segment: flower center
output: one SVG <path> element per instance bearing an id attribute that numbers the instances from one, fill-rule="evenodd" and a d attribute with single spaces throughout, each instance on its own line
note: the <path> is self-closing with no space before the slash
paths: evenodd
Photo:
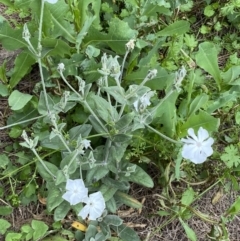
<path id="1" fill-rule="evenodd" d="M 197 147 L 201 148 L 200 147 L 202 146 L 202 143 L 200 142 L 196 142 Z"/>

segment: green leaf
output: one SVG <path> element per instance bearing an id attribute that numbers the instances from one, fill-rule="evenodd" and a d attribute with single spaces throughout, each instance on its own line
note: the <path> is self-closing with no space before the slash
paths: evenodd
<path id="1" fill-rule="evenodd" d="M 108 211 L 112 213 L 116 213 L 117 207 L 116 201 L 115 200 L 113 196 L 110 200 L 106 201 L 106 207 Z"/>
<path id="2" fill-rule="evenodd" d="M 124 96 L 125 92 L 123 88 L 121 86 L 120 88 L 117 86 L 111 86 L 109 87 L 103 87 L 102 89 L 108 93 L 113 96 L 116 101 L 122 104 L 126 104 L 126 102 L 127 102 L 125 97 Z"/>
<path id="3" fill-rule="evenodd" d="M 76 35 L 74 29 L 74 25 L 69 22 L 71 21 L 67 21 L 66 18 L 67 15 L 69 11 L 69 6 L 63 0 L 59 0 L 56 4 L 50 4 L 46 5 L 46 7 L 50 12 L 52 21 L 54 25 L 54 27 L 52 33 L 51 33 L 53 37 L 58 38 L 56 37 L 62 36 L 70 42 L 72 43 L 76 43 L 75 42 Z M 44 20 L 42 21 L 48 21 L 48 19 Z"/>
<path id="4" fill-rule="evenodd" d="M 203 93 L 204 94 L 201 94 L 195 97 L 195 99 L 191 102 L 188 113 L 188 116 L 192 116 L 191 115 L 196 113 L 196 111 L 197 111 L 202 107 L 205 105 L 209 98 L 208 95 Z"/>
<path id="5" fill-rule="evenodd" d="M 0 212 L 2 216 L 6 216 L 12 213 L 13 212 L 13 208 L 9 206 L 0 206 Z M 0 226 L 1 228 L 1 224 Z"/>
<path id="6" fill-rule="evenodd" d="M 217 96 L 216 100 L 211 103 L 207 109 L 207 112 L 210 114 L 214 112 L 216 110 L 222 107 L 228 103 L 232 101 L 236 101 L 237 98 L 239 94 L 238 93 L 238 92 L 227 91 L 225 92 L 220 93 L 218 97 Z"/>
<path id="7" fill-rule="evenodd" d="M 8 87 L 5 85 L 0 83 L 0 96 L 5 97 L 9 95 Z M 1 75 L 0 78 L 1 80 Z"/>
<path id="8" fill-rule="evenodd" d="M 210 42 L 204 42 L 199 45 L 199 50 L 196 55 L 196 63 L 207 72 L 212 75 L 216 82 L 219 90 L 221 89 L 221 77 L 219 68 L 218 64 L 217 49 L 216 49 L 214 44 Z"/>
<path id="9" fill-rule="evenodd" d="M 42 241 L 69 241 L 69 239 L 64 238 L 59 235 L 56 235 L 42 239 Z"/>
<path id="10" fill-rule="evenodd" d="M 230 68 L 225 72 L 221 73 L 221 78 L 222 76 L 223 80 L 226 84 L 233 85 L 240 85 L 240 66 L 233 66 Z"/>
<path id="11" fill-rule="evenodd" d="M 112 229 L 116 232 L 117 232 L 117 234 L 122 240 L 127 241 L 140 241 L 140 239 L 135 231 L 132 229 L 123 224 L 122 225 L 115 227 L 116 226 L 111 226 Z"/>
<path id="12" fill-rule="evenodd" d="M 177 21 L 164 28 L 164 29 L 160 31 L 155 35 L 160 36 L 168 36 L 179 35 L 184 34 L 188 32 L 190 28 L 190 23 L 184 20 L 180 20 L 178 21 Z"/>
<path id="13" fill-rule="evenodd" d="M 14 90 L 9 97 L 8 102 L 11 107 L 12 110 L 19 110 L 21 109 L 31 100 L 32 96 L 28 94 L 22 93 L 17 90 Z"/>
<path id="14" fill-rule="evenodd" d="M 40 97 L 38 105 L 38 110 L 40 114 L 44 115 L 48 114 L 48 110 L 46 106 L 44 94 L 43 90 L 40 94 Z M 55 104 L 53 100 L 50 95 L 47 94 L 47 98 L 50 111 L 51 109 L 52 111 Z"/>
<path id="15" fill-rule="evenodd" d="M 187 223 L 186 223 L 181 219 L 179 218 L 180 221 L 185 231 L 188 238 L 192 241 L 197 241 L 197 238 L 195 232 L 189 227 Z"/>
<path id="16" fill-rule="evenodd" d="M 240 198 L 239 196 L 236 200 L 226 212 L 227 215 L 235 215 L 239 214 L 240 210 Z"/>
<path id="17" fill-rule="evenodd" d="M 132 135 L 122 134 L 116 134 L 118 135 L 114 135 L 113 138 L 113 142 L 123 143 L 126 142 L 130 141 L 132 139 Z"/>
<path id="18" fill-rule="evenodd" d="M 23 129 L 19 126 L 16 126 L 12 127 L 9 133 L 9 135 L 11 138 L 15 138 L 19 137 L 22 133 Z"/>
<path id="19" fill-rule="evenodd" d="M 201 127 L 208 130 L 209 131 L 217 131 L 220 121 L 209 114 L 203 111 L 199 111 L 199 113 L 197 114 L 191 115 L 183 125 L 182 124 L 181 130 L 180 137 L 186 136 L 187 135 L 187 131 L 189 128 L 193 128 L 196 132 Z"/>
<path id="20" fill-rule="evenodd" d="M 8 164 L 10 161 L 7 155 L 5 154 L 1 154 L 0 157 L 0 168 L 1 168 L 5 169 Z"/>
<path id="21" fill-rule="evenodd" d="M 193 189 L 191 187 L 189 188 L 182 194 L 181 203 L 186 206 L 189 206 L 194 200 L 195 193 Z"/>
<path id="22" fill-rule="evenodd" d="M 62 160 L 60 164 L 60 167 L 63 171 L 66 166 L 68 169 L 68 174 L 71 174 L 75 172 L 78 167 L 77 161 L 76 157 L 78 150 L 76 150 L 71 153 L 65 156 Z"/>
<path id="23" fill-rule="evenodd" d="M 119 19 L 115 17 L 110 20 L 109 25 L 108 33 L 106 35 L 95 28 L 91 27 L 89 30 L 88 34 L 85 38 L 84 41 L 84 45 L 88 46 L 86 45 L 92 44 L 95 42 L 103 44 L 103 43 L 106 44 L 111 47 L 111 48 L 116 54 L 120 54 L 122 55 L 126 52 L 125 45 L 129 40 L 135 38 L 136 34 L 137 36 L 137 31 L 130 28 L 129 26 L 126 22 Z"/>
<path id="24" fill-rule="evenodd" d="M 117 216 L 115 215 L 106 215 L 108 216 L 104 217 L 103 221 L 108 225 L 119 226 L 123 223 L 123 220 Z"/>
<path id="25" fill-rule="evenodd" d="M 119 130 L 124 133 L 126 131 L 125 128 L 127 129 L 131 124 L 135 116 L 135 113 L 133 112 L 131 112 L 127 114 L 122 116 L 116 123 L 115 126 L 116 129 Z"/>
<path id="26" fill-rule="evenodd" d="M 54 214 L 54 221 L 58 221 L 63 220 L 71 208 L 70 204 L 66 201 L 63 202 L 55 209 Z"/>
<path id="27" fill-rule="evenodd" d="M 204 15 L 208 17 L 209 17 L 213 16 L 215 12 L 213 7 L 210 5 L 209 5 L 205 7 L 204 10 Z"/>
<path id="28" fill-rule="evenodd" d="M 62 192 L 58 189 L 60 188 L 51 188 L 53 189 L 49 190 L 47 198 L 47 207 L 49 212 L 50 212 L 56 207 L 62 203 L 64 201 L 62 197 Z"/>
<path id="29" fill-rule="evenodd" d="M 33 235 L 33 239 L 34 241 L 39 239 L 45 235 L 48 229 L 48 227 L 44 222 L 36 220 L 32 220 L 31 224 L 33 229 L 34 229 Z"/>
<path id="30" fill-rule="evenodd" d="M 134 173 L 131 173 L 131 175 L 127 177 L 125 177 L 126 180 L 142 185 L 146 187 L 151 188 L 155 185 L 154 184 L 151 177 L 141 168 L 138 166 L 136 166 L 136 169 Z"/>
<path id="31" fill-rule="evenodd" d="M 117 191 L 114 196 L 119 202 L 124 204 L 130 207 L 135 208 L 142 208 L 142 204 L 139 201 L 127 194 L 119 191 Z"/>
<path id="32" fill-rule="evenodd" d="M 109 201 L 114 195 L 118 189 L 113 187 L 108 187 L 107 185 L 103 184 L 102 184 L 99 190 L 102 194 L 104 198 L 105 202 Z"/>
<path id="33" fill-rule="evenodd" d="M 87 173 L 86 179 L 88 183 L 96 182 L 97 181 L 101 179 L 106 176 L 109 172 L 108 168 L 107 168 L 104 166 L 96 166 L 98 167 L 91 168 Z"/>
<path id="34" fill-rule="evenodd" d="M 239 151 L 237 147 L 233 145 L 228 145 L 230 146 L 225 147 L 224 152 L 220 157 L 221 160 L 226 164 L 228 168 L 233 168 L 235 165 L 235 167 L 239 166 L 240 162 Z"/>
<path id="35" fill-rule="evenodd" d="M 11 88 L 14 88 L 25 75 L 31 70 L 31 66 L 36 62 L 34 58 L 29 54 L 24 52 L 22 52 L 17 56 L 15 60 L 14 65 L 13 73 L 9 82 Z"/>
<path id="36" fill-rule="evenodd" d="M 10 226 L 11 228 L 11 224 L 7 221 L 3 219 L 0 219 L 0 234 L 3 234 L 1 235 L 5 234 L 5 233 Z"/>
<path id="37" fill-rule="evenodd" d="M 16 29 L 12 29 L 10 25 L 5 21 L 1 23 L 0 24 L 0 41 L 4 49 L 12 51 L 12 50 L 16 50 L 24 47 L 26 48 L 28 47 L 27 44 L 22 37 L 22 35 L 23 29 L 21 28 Z"/>
<path id="38" fill-rule="evenodd" d="M 16 233 L 10 232 L 12 233 L 8 233 L 6 236 L 5 241 L 20 241 L 22 236 L 22 234 L 20 233 Z"/>
<path id="39" fill-rule="evenodd" d="M 44 180 L 49 181 L 53 181 L 53 177 L 47 172 L 43 165 L 39 162 L 37 164 L 37 169 L 39 173 L 42 177 Z M 55 174 L 57 173 L 59 169 L 53 164 L 49 162 L 43 161 L 44 165 L 49 169 L 47 170 L 50 170 L 53 175 L 57 175 Z"/>

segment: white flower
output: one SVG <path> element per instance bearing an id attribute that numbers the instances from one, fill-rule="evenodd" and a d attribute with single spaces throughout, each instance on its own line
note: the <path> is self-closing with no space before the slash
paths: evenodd
<path id="1" fill-rule="evenodd" d="M 58 0 L 44 0 L 44 1 L 49 3 L 54 4 L 58 2 Z"/>
<path id="2" fill-rule="evenodd" d="M 63 72 L 65 69 L 65 65 L 63 63 L 59 63 L 57 69 L 59 72 Z"/>
<path id="3" fill-rule="evenodd" d="M 188 135 L 190 136 L 185 139 L 183 137 L 181 140 L 184 144 L 182 152 L 182 157 L 186 159 L 188 159 L 194 163 L 197 164 L 203 163 L 207 158 L 208 157 L 212 155 L 213 151 L 212 147 L 211 147 L 214 142 L 213 138 L 209 137 L 209 132 L 201 127 L 200 127 L 198 131 L 198 136 L 196 136 L 193 129 L 191 128 L 188 129 Z"/>
<path id="4" fill-rule="evenodd" d="M 101 216 L 105 208 L 105 201 L 101 192 L 100 191 L 89 195 L 89 197 L 85 200 L 84 201 L 86 204 L 83 208 L 78 215 L 82 217 L 84 220 L 89 215 L 88 219 L 91 220 L 95 220 Z"/>
<path id="5" fill-rule="evenodd" d="M 126 46 L 128 51 L 132 51 L 134 49 L 135 45 L 134 41 L 135 42 L 134 38 L 133 40 L 132 38 L 131 41 L 130 39 L 128 43 L 126 43 Z"/>
<path id="6" fill-rule="evenodd" d="M 145 93 L 142 97 L 133 103 L 133 105 L 137 112 L 143 112 L 147 107 L 148 106 L 152 105 L 151 104 L 150 99 L 154 94 L 154 91 L 150 91 L 146 93 Z"/>
<path id="7" fill-rule="evenodd" d="M 61 197 L 70 203 L 71 205 L 75 205 L 81 202 L 83 202 L 83 200 L 87 198 L 88 193 L 88 189 L 86 188 L 82 179 L 78 179 L 74 180 L 68 179 L 66 185 L 66 193 Z"/>
<path id="8" fill-rule="evenodd" d="M 86 139 L 85 139 L 81 141 L 81 143 L 85 149 L 91 148 L 91 144 L 90 146 L 91 141 Z"/>

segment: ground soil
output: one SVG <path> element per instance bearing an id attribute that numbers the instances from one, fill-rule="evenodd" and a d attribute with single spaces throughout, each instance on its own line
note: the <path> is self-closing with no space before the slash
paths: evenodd
<path id="1" fill-rule="evenodd" d="M 155 172 L 155 186 L 153 189 L 143 188 L 136 185 L 133 185 L 131 189 L 131 195 L 144 204 L 142 210 L 137 210 L 126 208 L 121 209 L 118 213 L 120 217 L 122 217 L 127 225 L 133 227 L 138 233 L 142 240 L 149 241 L 168 241 L 172 240 L 181 241 L 187 241 L 188 239 L 182 226 L 177 218 L 170 222 L 160 229 L 161 226 L 169 220 L 169 218 L 156 215 L 161 206 L 160 203 L 162 192 L 163 191 L 158 183 L 158 174 Z M 232 192 L 225 193 L 214 206 L 212 203 L 212 199 L 218 192 L 219 187 L 215 187 L 204 194 L 201 199 L 195 202 L 192 206 L 201 212 L 209 215 L 215 220 L 219 220 L 221 216 L 235 200 L 240 193 Z M 19 230 L 22 225 L 26 223 L 30 223 L 32 219 L 42 220 L 50 224 L 52 219 L 44 214 L 45 206 L 39 202 L 24 206 L 20 206 L 14 209 L 14 213 L 8 218 L 12 225 L 14 230 Z M 189 225 L 196 233 L 199 241 L 204 241 L 208 240 L 207 235 L 211 229 L 211 225 L 197 217 L 195 214 L 193 217 L 186 221 Z M 237 217 L 227 225 L 231 241 L 236 241 L 240 240 L 240 232 L 239 217 Z M 5 59 L 9 70 L 14 66 L 14 59 L 18 52 L 8 52 L 0 47 L 0 66 Z M 9 111 L 7 99 L 0 97 L 0 126 L 6 125 L 7 114 Z M 3 153 L 5 147 L 12 144 L 13 140 L 8 135 L 7 130 L 0 130 L 0 153 Z M 37 70 L 34 70 L 34 72 L 26 78 L 20 86 L 21 90 L 25 88 L 25 92 L 31 92 L 32 84 L 32 80 L 36 81 Z M 0 13 L 4 12 L 5 8 L 1 3 L 0 6 Z M 0 199 L 0 205 L 4 205 L 5 201 Z M 0 236 L 0 241 L 5 239 Z M 155 167 L 149 167 L 154 171 Z M 0 186 L 4 183 L 0 181 Z M 196 189 L 199 187 L 193 187 Z"/>

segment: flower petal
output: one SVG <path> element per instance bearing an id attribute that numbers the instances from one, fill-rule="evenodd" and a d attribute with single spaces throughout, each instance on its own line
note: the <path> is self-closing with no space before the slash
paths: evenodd
<path id="1" fill-rule="evenodd" d="M 201 127 L 200 127 L 198 131 L 198 138 L 200 142 L 202 142 L 208 138 L 209 136 L 209 135 L 208 131 L 204 129 Z"/>
<path id="2" fill-rule="evenodd" d="M 193 128 L 189 128 L 188 131 L 189 136 L 193 138 L 194 140 L 198 142 L 199 141 L 197 136 L 195 135 L 194 130 Z"/>
<path id="3" fill-rule="evenodd" d="M 90 207 L 87 205 L 85 205 L 79 213 L 78 216 L 80 216 L 84 219 L 86 219 L 86 218 L 88 215 L 90 211 Z"/>

